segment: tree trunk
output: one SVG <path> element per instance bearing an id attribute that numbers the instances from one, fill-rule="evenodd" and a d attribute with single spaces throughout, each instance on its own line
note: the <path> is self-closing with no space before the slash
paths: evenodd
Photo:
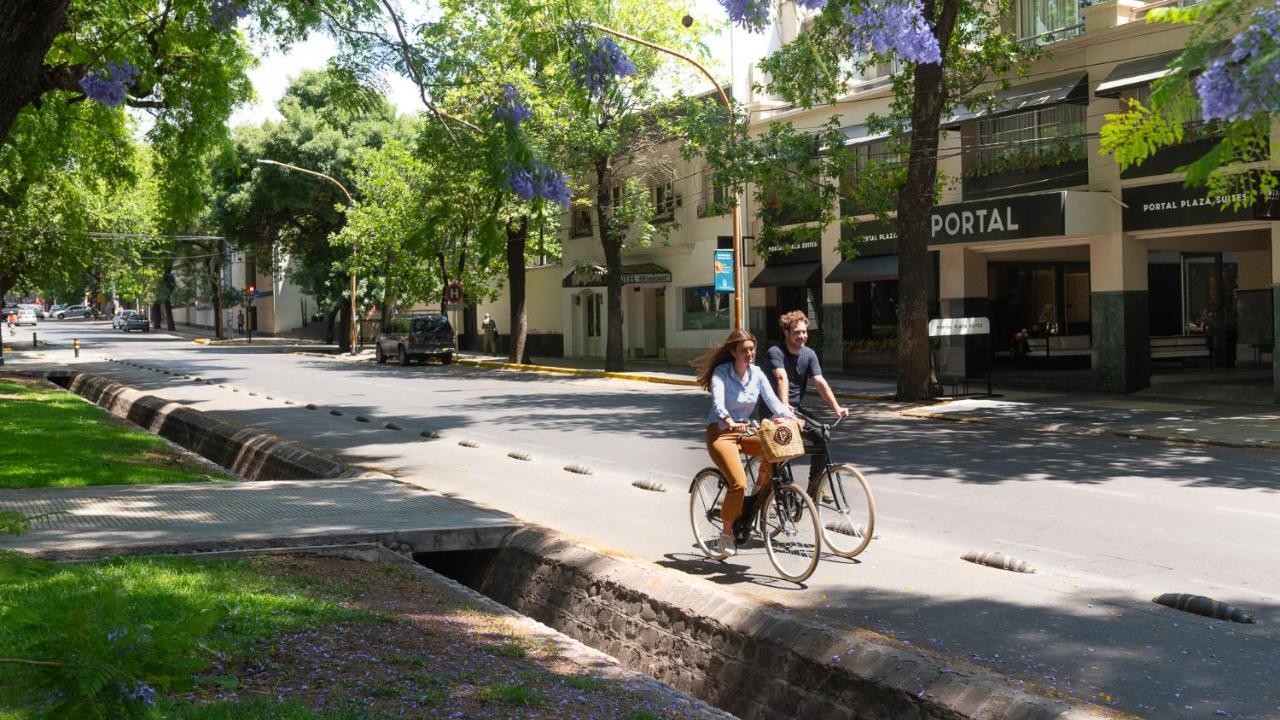
<path id="1" fill-rule="evenodd" d="M 170 298 L 167 295 L 163 303 L 165 322 L 166 327 L 170 331 L 176 330 L 172 303 Z"/>
<path id="2" fill-rule="evenodd" d="M 620 372 L 624 370 L 622 294 L 622 266 L 621 253 L 624 238 L 613 227 L 612 187 L 613 181 L 611 157 L 596 158 L 595 165 L 597 184 L 597 218 L 604 255 L 606 273 L 607 325 L 605 371 Z"/>
<path id="3" fill-rule="evenodd" d="M 0 2 L 0 146 L 4 142 L 17 116 L 23 108 L 40 99 L 48 85 L 43 64 L 56 36 L 63 26 L 70 0 L 27 0 L 23 2 Z"/>
<path id="4" fill-rule="evenodd" d="M 525 252 L 527 243 L 529 215 L 521 215 L 517 226 L 508 219 L 506 227 L 507 240 L 506 253 L 510 310 L 509 361 L 515 363 L 528 363 L 529 359 L 526 347 L 527 336 L 526 281 Z"/>
<path id="5" fill-rule="evenodd" d="M 0 301 L 7 297 L 9 292 L 17 284 L 18 274 L 16 270 L 11 270 L 7 272 L 0 272 Z"/>
<path id="6" fill-rule="evenodd" d="M 335 304 L 332 310 L 327 315 L 327 320 L 325 338 L 325 344 L 333 343 L 335 339 L 334 333 L 335 319 L 341 309 L 341 304 Z"/>
<path id="7" fill-rule="evenodd" d="M 345 301 L 340 308 L 340 326 L 341 330 L 338 339 L 338 348 L 339 352 L 350 352 L 352 348 L 350 335 L 353 320 L 350 303 Z"/>
<path id="8" fill-rule="evenodd" d="M 940 64 L 916 64 L 914 77 L 915 91 L 912 108 L 912 132 L 906 179 L 898 196 L 897 219 L 899 270 L 899 307 L 897 397 L 905 402 L 929 399 L 931 391 L 930 346 L 928 332 L 930 262 L 927 248 L 935 193 L 939 125 L 946 95 L 942 71 L 960 0 L 944 0 L 940 6 L 933 0 L 926 0 L 924 10 L 926 17 L 934 20 L 934 31 L 944 56 Z"/>
<path id="9" fill-rule="evenodd" d="M 211 274 L 211 282 L 215 311 L 215 337 L 223 340 L 223 319 L 224 311 L 222 303 L 221 285 L 222 269 L 224 264 L 225 248 L 225 241 L 220 241 L 217 255 L 213 257 L 214 265 Z"/>

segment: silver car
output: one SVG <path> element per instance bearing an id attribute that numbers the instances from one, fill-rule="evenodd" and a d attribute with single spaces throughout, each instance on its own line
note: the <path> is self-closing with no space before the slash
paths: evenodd
<path id="1" fill-rule="evenodd" d="M 58 311 L 54 316 L 58 319 L 93 317 L 95 313 L 92 307 L 84 305 L 70 305 Z"/>
<path id="2" fill-rule="evenodd" d="M 129 317 L 137 314 L 137 311 L 131 310 L 123 310 L 115 316 L 112 321 L 113 329 L 122 329 L 124 328 Z"/>

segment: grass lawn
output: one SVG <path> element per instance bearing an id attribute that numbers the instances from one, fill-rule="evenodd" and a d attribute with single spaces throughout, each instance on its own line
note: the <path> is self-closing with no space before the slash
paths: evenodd
<path id="1" fill-rule="evenodd" d="M 98 485 L 162 483 L 216 480 L 221 478 L 173 451 L 163 439 L 139 429 L 70 393 L 44 382 L 25 378 L 0 376 L 0 453 L 5 459 L 0 465 L 0 489 L 91 486 Z"/>
<path id="2" fill-rule="evenodd" d="M 386 614 L 346 608 L 308 589 L 303 579 L 287 574 L 264 575 L 250 562 L 242 560 L 207 561 L 127 558 L 83 564 L 52 564 L 9 552 L 0 552 L 0 711 L 0 719 L 165 717 L 198 720 L 334 718 L 359 717 L 351 714 L 313 714 L 304 707 L 285 702 L 232 702 L 193 707 L 174 696 L 204 686 L 235 687 L 235 677 L 217 673 L 217 666 L 273 653 L 270 641 L 280 633 L 315 624 L 352 623 L 362 627 L 387 621 Z"/>
<path id="3" fill-rule="evenodd" d="M 55 564 L 0 550 L 0 720 L 40 720 L 47 718 L 143 720 L 389 720 L 393 718 L 457 718 L 495 720 L 534 716 L 559 719 L 696 720 L 707 716 L 686 702 L 629 680 L 603 675 L 565 657 L 556 643 L 485 609 L 454 589 L 426 582 L 405 568 L 389 564 L 300 555 L 272 555 L 230 559 L 123 558 L 85 563 Z"/>

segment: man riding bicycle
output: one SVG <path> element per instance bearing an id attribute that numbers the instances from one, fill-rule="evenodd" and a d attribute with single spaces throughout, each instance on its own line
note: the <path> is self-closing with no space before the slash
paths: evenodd
<path id="1" fill-rule="evenodd" d="M 841 406 L 829 384 L 825 381 L 817 354 L 812 348 L 807 347 L 808 321 L 803 311 L 796 310 L 785 314 L 779 319 L 784 336 L 783 342 L 769 348 L 761 364 L 778 397 L 793 412 L 809 421 L 804 424 L 802 436 L 806 442 L 806 449 L 812 453 L 807 492 L 813 497 L 817 491 L 822 473 L 828 461 L 820 425 L 801 406 L 810 378 L 818 392 L 838 417 L 846 417 L 849 411 Z"/>

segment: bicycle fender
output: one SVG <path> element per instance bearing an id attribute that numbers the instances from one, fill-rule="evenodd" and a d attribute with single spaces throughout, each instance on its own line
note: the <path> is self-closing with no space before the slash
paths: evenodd
<path id="1" fill-rule="evenodd" d="M 710 467 L 706 467 L 698 471 L 691 480 L 688 492 L 691 494 L 694 492 L 696 482 L 698 477 L 704 473 L 709 471 L 714 472 L 724 480 L 723 475 L 717 467 L 711 466 Z"/>

